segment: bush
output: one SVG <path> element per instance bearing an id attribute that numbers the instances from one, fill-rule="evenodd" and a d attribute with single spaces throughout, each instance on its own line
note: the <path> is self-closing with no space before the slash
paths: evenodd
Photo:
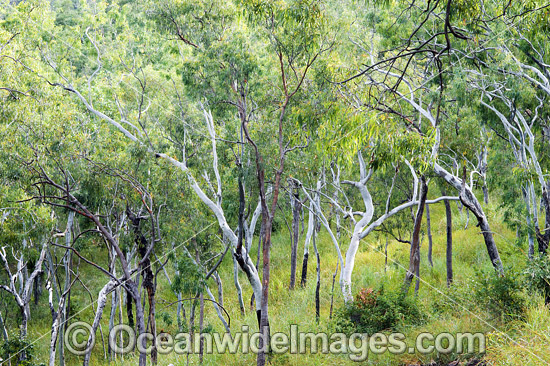
<path id="1" fill-rule="evenodd" d="M 398 292 L 385 292 L 383 288 L 377 291 L 371 288 L 363 289 L 356 295 L 355 301 L 350 304 L 346 304 L 336 312 L 335 317 L 336 327 L 337 331 L 349 334 L 354 333 L 364 333 L 371 334 L 385 330 L 393 329 L 399 325 L 407 323 L 418 323 L 422 317 L 421 312 L 415 301 L 409 298 L 404 297 L 402 293 Z"/>
<path id="2" fill-rule="evenodd" d="M 27 341 L 26 339 L 22 339 L 16 336 L 12 336 L 8 340 L 3 342 L 0 346 L 0 365 L 2 365 L 3 361 L 7 361 L 9 360 L 8 364 L 15 366 L 44 366 L 44 364 L 38 364 L 34 362 L 33 350 L 33 346 L 31 342 Z"/>
<path id="3" fill-rule="evenodd" d="M 526 269 L 524 270 L 524 274 L 526 277 L 527 288 L 528 287 L 530 291 L 537 292 L 544 296 L 545 300 L 545 304 L 549 305 L 550 301 L 550 259 L 545 255 L 543 256 L 537 256 L 528 262 Z"/>
<path id="4" fill-rule="evenodd" d="M 520 320 L 524 318 L 526 303 L 526 299 L 523 291 L 524 287 L 521 281 L 521 276 L 511 270 L 507 270 L 504 275 L 498 275 L 494 272 L 478 274 L 479 282 L 475 289 L 475 296 L 478 300 L 479 304 L 489 312 L 493 317 L 505 322 L 513 320 Z"/>

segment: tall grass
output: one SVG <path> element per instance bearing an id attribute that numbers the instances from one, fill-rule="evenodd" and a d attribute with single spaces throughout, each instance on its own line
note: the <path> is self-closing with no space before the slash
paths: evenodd
<path id="1" fill-rule="evenodd" d="M 421 247 L 421 282 L 418 301 L 428 318 L 420 325 L 404 325 L 398 330 L 406 335 L 408 344 L 413 345 L 416 335 L 422 332 L 485 332 L 489 334 L 489 343 L 485 359 L 496 365 L 550 365 L 550 354 L 547 349 L 550 339 L 550 318 L 547 307 L 534 301 L 527 310 L 526 321 L 507 325 L 491 323 L 490 317 L 475 298 L 473 290 L 476 280 L 476 270 L 490 270 L 491 266 L 482 237 L 472 214 L 466 230 L 466 214 L 458 212 L 457 206 L 453 203 L 453 258 L 455 282 L 449 290 L 446 285 L 445 258 L 446 241 L 444 208 L 442 203 L 430 206 L 433 240 L 433 268 L 429 266 L 427 259 L 427 235 L 423 240 Z M 310 256 L 307 285 L 303 288 L 298 285 L 294 291 L 288 290 L 289 276 L 290 242 L 286 227 L 273 235 L 272 264 L 269 305 L 272 332 L 288 332 L 290 324 L 298 324 L 300 331 L 332 331 L 335 324 L 329 319 L 332 279 L 337 260 L 336 252 L 328 234 L 322 229 L 317 240 L 321 258 L 321 316 L 318 324 L 315 319 L 315 262 L 311 251 Z M 356 260 L 353 282 L 354 293 L 365 287 L 398 289 L 404 279 L 409 253 L 409 245 L 390 240 L 388 248 L 388 265 L 385 269 L 384 238 L 371 235 L 362 241 Z M 252 292 L 244 275 L 239 274 L 248 311 L 241 317 L 233 281 L 232 266 L 228 255 L 219 271 L 224 285 L 224 305 L 231 317 L 231 327 L 234 332 L 240 330 L 242 325 L 248 325 L 253 332 L 257 327 L 256 313 L 248 308 Z M 491 204 L 486 209 L 503 262 L 520 266 L 525 262 L 525 248 L 516 246 L 514 233 L 506 227 L 496 206 Z M 33 312 L 30 328 L 29 337 L 37 341 L 35 348 L 38 357 L 46 363 L 48 355 L 50 324 L 47 301 L 43 295 L 38 313 Z M 283 354 L 272 357 L 272 365 L 355 365 L 346 355 L 301 354 Z M 462 356 L 454 354 L 446 355 L 437 354 L 423 355 L 416 353 L 397 355 L 385 353 L 381 355 L 370 354 L 365 364 L 396 365 L 409 363 L 452 360 Z M 255 363 L 255 354 L 215 354 L 205 356 L 204 365 L 250 365 Z M 80 308 L 87 308 L 76 315 L 74 319 L 92 321 L 93 311 L 88 293 L 78 286 L 72 294 L 73 301 Z M 81 264 L 81 278 L 95 297 L 105 280 L 104 276 L 91 267 Z M 176 331 L 175 306 L 158 312 L 157 329 L 172 332 Z M 157 309 L 164 308 L 165 303 L 177 300 L 161 273 L 159 277 L 157 296 Z M 98 332 L 91 365 L 108 365 Z M 207 302 L 205 321 L 214 331 L 223 333 L 223 328 L 211 306 Z M 159 355 L 159 365 L 186 364 L 187 355 Z M 113 364 L 118 365 L 137 363 L 135 355 L 117 356 Z M 103 335 L 106 341 L 110 308 L 110 300 L 105 309 L 102 321 Z M 337 275 L 334 296 L 335 308 L 343 305 Z M 98 262 L 107 261 L 100 250 L 88 253 Z M 76 365 L 82 363 L 78 357 L 67 355 L 67 365 Z M 297 277 L 300 277 L 303 235 L 299 244 L 299 261 Z M 348 248 L 344 234 L 340 243 L 343 253 Z M 190 364 L 198 364 L 198 356 L 190 355 Z M 253 248 L 251 255 L 255 259 L 257 248 Z M 166 316 L 172 318 L 171 324 L 165 321 Z M 211 280 L 208 285 L 214 290 L 215 285 Z"/>

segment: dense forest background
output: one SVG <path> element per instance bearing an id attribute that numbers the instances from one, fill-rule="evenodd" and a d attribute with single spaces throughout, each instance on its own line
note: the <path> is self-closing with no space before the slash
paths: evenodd
<path id="1" fill-rule="evenodd" d="M 151 353 L 116 354 L 107 345 L 108 332 L 121 322 L 141 332 L 233 333 L 246 324 L 253 331 L 280 332 L 297 323 L 302 331 L 355 333 L 402 332 L 410 342 L 421 332 L 482 332 L 488 336 L 486 351 L 463 354 L 454 349 L 444 353 L 369 354 L 366 364 L 430 364 L 546 365 L 550 363 L 550 262 L 547 251 L 550 240 L 550 5 L 538 0 L 340 0 L 194 0 L 0 0 L 0 365 L 200 364 L 259 365 L 352 364 L 346 354 L 202 354 L 162 354 L 151 341 Z M 62 339 L 74 321 L 88 321 L 96 337 L 96 347 L 80 356 L 68 351 Z M 92 340 L 80 335 L 81 347 Z"/>

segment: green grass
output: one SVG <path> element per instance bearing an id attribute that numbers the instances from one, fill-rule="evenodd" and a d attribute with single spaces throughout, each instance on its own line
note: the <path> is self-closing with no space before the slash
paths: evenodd
<path id="1" fill-rule="evenodd" d="M 495 365 L 547 365 L 550 361 L 547 350 L 550 334 L 548 310 L 536 296 L 528 307 L 526 322 L 503 324 L 490 320 L 490 316 L 480 306 L 472 290 L 475 285 L 477 270 L 492 270 L 483 240 L 474 218 L 471 214 L 468 228 L 464 229 L 467 214 L 458 212 L 457 205 L 453 202 L 454 283 L 450 290 L 446 285 L 445 249 L 446 241 L 444 204 L 431 205 L 433 244 L 433 268 L 429 266 L 427 259 L 428 238 L 424 237 L 421 249 L 421 283 L 418 298 L 421 307 L 427 315 L 422 325 L 412 326 L 403 323 L 398 330 L 406 335 L 408 344 L 412 345 L 417 334 L 423 332 L 482 332 L 490 334 L 486 359 Z M 290 248 L 286 226 L 273 236 L 271 278 L 269 303 L 272 332 L 288 332 L 290 324 L 298 324 L 300 331 L 332 331 L 335 325 L 329 319 L 332 277 L 337 261 L 335 249 L 326 231 L 322 229 L 317 241 L 321 255 L 321 318 L 318 325 L 315 319 L 315 258 L 311 247 L 310 254 L 307 285 L 304 289 L 299 286 L 293 291 L 288 290 Z M 362 241 L 356 260 L 353 278 L 353 293 L 364 287 L 398 288 L 402 283 L 408 263 L 409 249 L 407 244 L 390 241 L 388 249 L 388 267 L 384 268 L 383 240 L 371 235 Z M 248 306 L 252 292 L 244 275 L 240 274 L 247 311 L 243 318 L 240 313 L 233 284 L 232 264 L 228 255 L 219 271 L 224 285 L 224 305 L 231 317 L 232 331 L 240 330 L 241 325 L 249 325 L 252 333 L 257 327 L 256 314 Z M 496 205 L 490 204 L 485 208 L 504 264 L 522 267 L 525 262 L 525 249 L 515 245 L 515 234 L 505 226 Z M 40 360 L 47 362 L 51 319 L 47 304 L 47 297 L 43 296 L 37 310 L 33 309 L 28 338 L 35 341 L 35 353 Z M 273 365 L 356 365 L 345 355 L 305 354 L 285 354 L 273 356 Z M 165 302 L 177 300 L 161 273 L 159 277 L 157 296 L 157 330 L 176 332 L 176 307 L 162 310 Z M 386 365 L 454 359 L 457 355 L 417 354 L 393 355 L 387 352 L 381 355 L 370 354 L 366 364 Z M 205 356 L 204 365 L 249 365 L 255 363 L 255 354 L 215 354 Z M 90 296 L 78 283 L 72 293 L 72 300 L 79 311 L 73 319 L 91 321 L 93 317 Z M 96 297 L 106 277 L 86 264 L 80 264 L 81 279 Z M 223 332 L 223 328 L 210 305 L 206 303 L 205 324 L 209 324 L 215 332 Z M 98 342 L 92 355 L 91 365 L 102 365 L 110 363 L 104 357 L 100 334 L 97 334 Z M 185 364 L 186 355 L 159 355 L 159 365 Z M 87 255 L 104 264 L 107 260 L 104 251 L 88 249 Z M 105 309 L 102 324 L 103 335 L 106 340 L 110 307 L 110 300 Z M 337 278 L 334 297 L 335 307 L 341 307 L 343 302 Z M 123 359 L 119 357 L 113 364 L 135 364 L 137 360 L 135 356 L 127 355 Z M 304 236 L 300 240 L 297 278 L 299 283 Z M 67 353 L 67 365 L 81 364 L 80 359 Z M 162 311 L 170 313 L 172 325 L 166 324 L 160 315 Z M 347 248 L 346 236 L 342 237 L 341 249 L 344 254 Z M 198 364 L 198 356 L 190 355 L 190 364 Z M 211 289 L 216 293 L 214 282 L 209 282 Z M 250 256 L 256 257 L 255 248 Z"/>

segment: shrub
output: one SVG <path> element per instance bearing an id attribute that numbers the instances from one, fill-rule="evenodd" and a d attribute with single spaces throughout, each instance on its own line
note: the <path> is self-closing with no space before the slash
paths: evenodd
<path id="1" fill-rule="evenodd" d="M 335 324 L 337 331 L 343 332 L 348 334 L 355 333 L 364 333 L 371 334 L 385 330 L 393 329 L 399 325 L 407 323 L 418 323 L 422 317 L 420 310 L 415 301 L 409 298 L 404 297 L 402 293 L 398 292 L 385 292 L 383 288 L 377 291 L 371 288 L 366 289 L 362 289 L 356 296 L 354 301 L 337 310 L 335 318 Z"/>
<path id="2" fill-rule="evenodd" d="M 550 259 L 546 256 L 537 256 L 528 262 L 526 269 L 524 270 L 524 274 L 526 278 L 527 287 L 532 291 L 537 292 L 544 296 L 547 306 L 550 302 Z"/>
<path id="3" fill-rule="evenodd" d="M 44 364 L 38 364 L 34 362 L 33 347 L 32 343 L 25 339 L 22 339 L 16 336 L 12 336 L 7 340 L 0 344 L 0 365 L 2 365 L 4 360 L 5 361 L 11 360 L 8 364 L 15 366 L 44 366 Z"/>
<path id="4" fill-rule="evenodd" d="M 523 319 L 526 305 L 526 299 L 523 290 L 523 285 L 521 281 L 521 277 L 514 272 L 509 270 L 503 275 L 497 275 L 492 271 L 489 273 L 478 273 L 479 282 L 475 289 L 475 295 L 480 305 L 494 317 L 499 319 L 504 322 Z"/>

